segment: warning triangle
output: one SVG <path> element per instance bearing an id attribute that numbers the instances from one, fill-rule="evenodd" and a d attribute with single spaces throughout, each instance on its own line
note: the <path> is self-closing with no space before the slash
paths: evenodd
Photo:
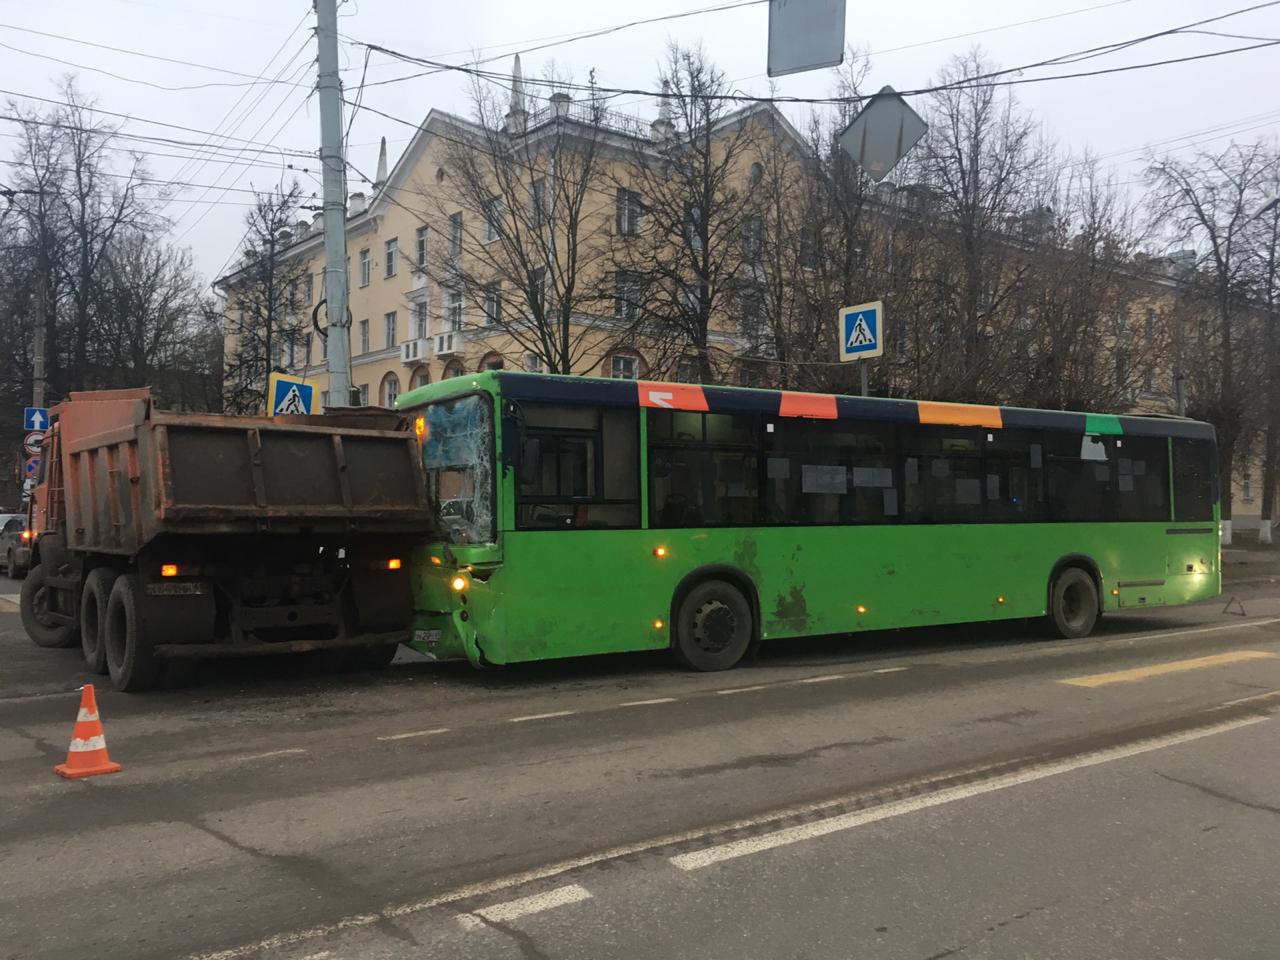
<path id="1" fill-rule="evenodd" d="M 296 385 L 292 385 L 287 393 L 276 407 L 273 413 L 280 414 L 305 414 L 306 410 L 299 390 Z"/>
<path id="2" fill-rule="evenodd" d="M 862 314 L 859 314 L 846 344 L 846 349 L 858 346 L 868 346 L 874 344 L 874 338 Z"/>

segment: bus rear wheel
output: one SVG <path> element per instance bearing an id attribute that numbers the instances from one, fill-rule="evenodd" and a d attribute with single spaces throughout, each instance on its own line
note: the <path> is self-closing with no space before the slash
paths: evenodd
<path id="1" fill-rule="evenodd" d="M 1084 637 L 1091 633 L 1098 619 L 1099 603 L 1097 587 L 1093 578 L 1089 573 L 1078 567 L 1067 567 L 1054 579 L 1050 594 L 1050 621 L 1056 634 L 1067 639 Z"/>
<path id="2" fill-rule="evenodd" d="M 690 669 L 705 671 L 725 670 L 734 667 L 745 654 L 752 640 L 754 628 L 751 606 L 740 591 L 728 583 L 718 580 L 707 580 L 693 587 L 681 600 L 674 623 L 673 651 L 680 662 Z"/>

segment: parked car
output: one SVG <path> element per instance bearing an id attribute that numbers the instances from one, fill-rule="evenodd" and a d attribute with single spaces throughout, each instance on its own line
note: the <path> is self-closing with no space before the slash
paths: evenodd
<path id="1" fill-rule="evenodd" d="M 0 562 L 3 562 L 5 570 L 10 578 L 19 579 L 25 576 L 29 567 L 30 557 L 30 532 L 27 526 L 27 518 L 25 514 L 0 514 Z"/>

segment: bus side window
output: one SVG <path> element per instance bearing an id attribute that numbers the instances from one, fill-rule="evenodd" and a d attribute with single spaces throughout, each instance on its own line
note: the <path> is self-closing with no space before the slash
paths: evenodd
<path id="1" fill-rule="evenodd" d="M 905 427 L 902 432 L 903 480 L 903 520 L 909 523 L 962 523 L 983 521 L 984 477 L 982 473 L 982 458 L 978 431 L 970 428 L 922 425 Z"/>
<path id="2" fill-rule="evenodd" d="M 1135 522 L 1167 522 L 1170 518 L 1168 490 L 1168 439 L 1157 437 L 1127 436 L 1115 441 L 1117 520 Z"/>
<path id="3" fill-rule="evenodd" d="M 1216 461 L 1216 449 L 1211 441 L 1175 437 L 1172 441 L 1174 492 L 1174 521 L 1180 522 L 1212 521 L 1215 496 Z"/>
<path id="4" fill-rule="evenodd" d="M 1045 495 L 1045 478 L 1042 437 L 1038 433 L 1020 429 L 1002 429 L 987 432 L 984 448 L 985 522 L 1044 522 L 1047 518 Z"/>
<path id="5" fill-rule="evenodd" d="M 760 524 L 758 422 L 753 415 L 708 414 L 649 410 L 650 525 L 655 528 L 682 528 L 708 526 L 751 526 Z"/>
<path id="6" fill-rule="evenodd" d="M 1045 463 L 1049 520 L 1056 522 L 1096 522 L 1115 520 L 1115 460 L 1114 437 L 1085 435 L 1062 431 L 1046 430 L 1042 435 L 1045 447 Z"/>

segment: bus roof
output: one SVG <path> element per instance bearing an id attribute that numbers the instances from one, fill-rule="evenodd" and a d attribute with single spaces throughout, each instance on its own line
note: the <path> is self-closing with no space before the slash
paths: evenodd
<path id="1" fill-rule="evenodd" d="M 509 398 L 553 402 L 645 407 L 719 413 L 748 413 L 816 419 L 860 419 L 973 427 L 1053 429 L 1081 433 L 1214 439 L 1213 425 L 1181 417 L 1115 415 L 987 405 L 797 392 L 739 387 L 493 371 L 457 377 L 418 388 L 398 398 L 397 407 L 407 407 L 481 389 L 494 390 Z"/>

